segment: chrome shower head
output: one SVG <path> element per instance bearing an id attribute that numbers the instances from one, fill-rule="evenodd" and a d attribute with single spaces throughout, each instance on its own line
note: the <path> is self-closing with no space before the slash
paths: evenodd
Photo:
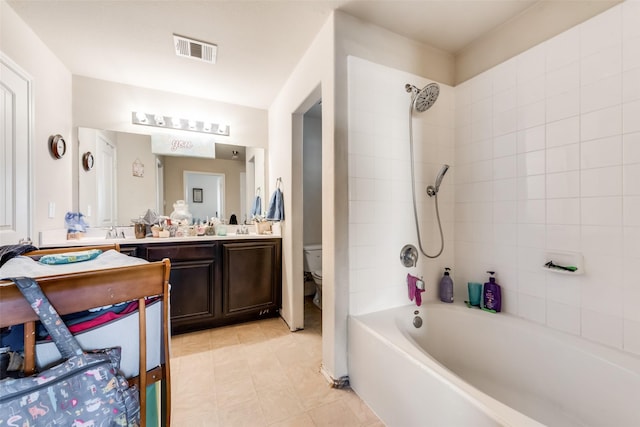
<path id="1" fill-rule="evenodd" d="M 405 84 L 405 89 L 408 93 L 412 93 L 412 106 L 415 110 L 419 112 L 423 112 L 432 107 L 437 99 L 439 94 L 439 85 L 436 83 L 431 83 L 420 90 L 416 86 L 409 84 Z"/>

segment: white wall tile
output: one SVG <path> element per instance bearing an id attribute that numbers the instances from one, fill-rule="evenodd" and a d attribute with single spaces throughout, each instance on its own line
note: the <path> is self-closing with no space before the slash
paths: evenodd
<path id="1" fill-rule="evenodd" d="M 625 196 L 630 195 L 635 196 L 640 195 L 640 164 L 636 163 L 634 164 L 630 164 L 622 166 L 623 176 L 623 193 Z"/>
<path id="2" fill-rule="evenodd" d="M 640 132 L 636 133 L 632 133 L 623 135 L 623 164 L 627 164 L 640 163 Z"/>
<path id="3" fill-rule="evenodd" d="M 580 121 L 581 125 L 581 137 L 582 141 L 601 138 L 621 134 L 622 132 L 622 106 L 616 106 L 584 114 L 583 114 Z"/>
<path id="4" fill-rule="evenodd" d="M 546 76 L 543 74 L 533 79 L 522 83 L 517 86 L 517 104 L 521 106 L 531 104 L 543 100 L 545 97 L 545 86 Z"/>
<path id="5" fill-rule="evenodd" d="M 581 231 L 579 226 L 573 225 L 555 225 L 547 224 L 546 229 L 546 245 L 549 250 L 578 252 L 580 251 L 581 245 Z"/>
<path id="6" fill-rule="evenodd" d="M 640 322 L 624 319 L 624 325 L 623 348 L 627 351 L 635 354 L 640 355 Z"/>
<path id="7" fill-rule="evenodd" d="M 590 56 L 582 58 L 581 63 L 581 84 L 586 85 L 590 84 L 612 75 L 616 75 L 622 73 L 622 49 L 619 47 L 602 50 Z"/>
<path id="8" fill-rule="evenodd" d="M 510 178 L 515 178 L 517 171 L 517 161 L 516 156 L 509 156 L 497 158 L 493 160 L 493 179 L 498 180 Z"/>
<path id="9" fill-rule="evenodd" d="M 497 136 L 493 138 L 493 157 L 496 158 L 514 155 L 516 153 L 517 143 L 517 132 L 513 132 L 503 135 Z"/>
<path id="10" fill-rule="evenodd" d="M 537 175 L 545 173 L 545 166 L 546 156 L 544 150 L 540 150 L 517 155 L 517 172 L 518 176 L 522 176 Z"/>
<path id="11" fill-rule="evenodd" d="M 517 91 L 515 87 L 510 88 L 506 87 L 503 91 L 494 95 L 492 100 L 493 104 L 493 114 L 515 109 L 517 106 Z"/>
<path id="12" fill-rule="evenodd" d="M 575 89 L 579 87 L 580 81 L 580 61 L 575 61 L 552 71 L 546 73 L 546 96 L 551 97 L 567 91 L 571 89 Z"/>
<path id="13" fill-rule="evenodd" d="M 623 227 L 623 252 L 625 257 L 631 259 L 640 259 L 640 227 Z"/>
<path id="14" fill-rule="evenodd" d="M 517 148 L 518 153 L 521 153 L 533 151 L 542 150 L 545 148 L 545 126 L 538 126 L 523 130 L 517 132 Z"/>
<path id="15" fill-rule="evenodd" d="M 616 74 L 598 81 L 585 85 L 580 88 L 580 113 L 585 113 L 601 109 L 618 105 L 622 102 L 622 74 Z"/>
<path id="16" fill-rule="evenodd" d="M 581 228 L 581 242 L 582 250 L 585 254 L 585 267 L 586 271 L 597 270 L 601 268 L 598 264 L 596 259 L 589 259 L 588 253 L 595 256 L 607 256 L 621 259 L 623 254 L 623 228 L 619 226 L 583 225 Z M 606 269 L 604 274 L 606 275 Z"/>
<path id="17" fill-rule="evenodd" d="M 548 199 L 546 203 L 546 224 L 565 225 L 580 225 L 580 198 L 565 198 L 563 199 Z"/>
<path id="18" fill-rule="evenodd" d="M 493 228 L 494 234 L 494 243 L 497 245 L 501 245 L 511 247 L 512 252 L 515 254 L 517 253 L 515 249 L 518 243 L 517 234 L 518 225 L 515 223 L 508 224 L 506 223 L 496 223 Z"/>
<path id="19" fill-rule="evenodd" d="M 470 87 L 475 88 L 472 112 L 457 112 L 455 126 L 455 163 L 460 169 L 455 176 L 455 260 L 460 277 L 480 277 L 489 266 L 503 272 L 508 281 L 503 286 L 504 311 L 609 345 L 640 355 L 640 326 L 633 324 L 623 337 L 622 319 L 640 323 L 640 311 L 626 302 L 640 299 L 640 283 L 637 279 L 637 267 L 640 262 L 640 98 L 640 1 L 628 0 L 585 22 L 486 72 L 455 90 L 456 108 L 471 102 Z M 556 274 L 542 270 L 547 251 L 572 251 L 584 254 L 584 275 L 574 276 Z M 432 213 L 425 216 L 425 226 L 429 229 Z M 355 182 L 357 194 L 368 193 Z"/>
<path id="20" fill-rule="evenodd" d="M 621 317 L 613 316 L 599 313 L 591 310 L 583 309 L 581 317 L 582 322 L 581 327 L 582 335 L 587 338 L 603 344 L 618 348 L 622 348 L 623 336 L 623 322 Z"/>
<path id="21" fill-rule="evenodd" d="M 615 136 L 583 142 L 580 147 L 581 168 L 586 169 L 620 165 L 622 162 L 622 135 Z"/>
<path id="22" fill-rule="evenodd" d="M 571 117 L 580 113 L 580 98 L 579 96 L 580 92 L 579 88 L 574 88 L 567 91 L 551 95 L 546 100 L 546 121 L 551 122 Z"/>
<path id="23" fill-rule="evenodd" d="M 544 224 L 545 222 L 546 211 L 545 200 L 519 200 L 517 207 L 518 223 L 540 224 Z"/>
<path id="24" fill-rule="evenodd" d="M 623 225 L 628 226 L 640 227 L 640 196 L 626 196 L 623 200 Z"/>
<path id="25" fill-rule="evenodd" d="M 579 335 L 581 323 L 580 310 L 578 307 L 568 305 L 548 300 L 547 303 L 547 314 L 546 312 L 547 325 L 552 328 L 565 332 Z"/>
<path id="26" fill-rule="evenodd" d="M 622 115 L 623 129 L 623 133 L 628 134 L 626 133 L 640 132 L 640 100 L 624 103 L 622 107 L 623 111 Z"/>
<path id="27" fill-rule="evenodd" d="M 517 180 L 514 178 L 510 178 L 506 179 L 493 180 L 493 201 L 504 201 L 517 200 Z M 638 213 L 640 214 L 640 210 Z"/>
<path id="28" fill-rule="evenodd" d="M 640 99 L 640 67 L 623 72 L 622 81 L 623 79 L 622 88 L 623 86 L 622 95 L 622 102 L 628 102 Z"/>
<path id="29" fill-rule="evenodd" d="M 518 200 L 533 199 L 544 199 L 546 192 L 546 179 L 544 175 L 536 175 L 538 176 L 519 177 L 517 180 L 517 186 Z"/>
<path id="30" fill-rule="evenodd" d="M 517 220 L 517 201 L 497 201 L 493 203 L 493 223 L 510 223 L 515 224 Z"/>
<path id="31" fill-rule="evenodd" d="M 546 226 L 543 224 L 534 224 L 518 223 L 518 232 L 517 239 L 519 247 L 524 247 L 542 249 L 546 247 Z"/>
<path id="32" fill-rule="evenodd" d="M 584 225 L 606 225 L 617 226 L 622 225 L 622 197 L 617 196 L 615 197 L 583 197 L 581 203 L 581 223 Z"/>
<path id="33" fill-rule="evenodd" d="M 520 293 L 518 303 L 518 314 L 525 319 L 538 323 L 545 324 L 546 322 L 546 301 L 542 298 L 535 297 Z"/>
<path id="34" fill-rule="evenodd" d="M 545 123 L 545 100 L 534 103 L 522 106 L 518 108 L 517 124 L 519 130 L 541 125 Z"/>
<path id="35" fill-rule="evenodd" d="M 502 112 L 497 112 L 494 114 L 493 125 L 493 135 L 495 136 L 502 135 L 513 132 L 517 131 L 517 109 L 513 108 Z"/>
<path id="36" fill-rule="evenodd" d="M 546 279 L 547 291 L 546 289 L 547 300 L 573 307 L 579 308 L 581 304 L 580 299 L 580 291 L 582 284 L 582 280 L 580 276 L 571 276 L 564 274 L 560 274 L 550 271 L 546 273 L 547 275 Z"/>
<path id="37" fill-rule="evenodd" d="M 576 116 L 546 124 L 546 143 L 548 148 L 579 142 L 580 140 L 580 117 L 576 115 Z"/>
<path id="38" fill-rule="evenodd" d="M 546 196 L 549 198 L 572 198 L 580 196 L 580 174 L 577 170 L 572 172 L 568 172 L 549 174 L 546 175 Z"/>
<path id="39" fill-rule="evenodd" d="M 546 173 L 565 172 L 578 170 L 580 166 L 580 151 L 579 144 L 573 144 L 552 148 L 546 150 Z"/>
<path id="40" fill-rule="evenodd" d="M 614 196 L 622 194 L 622 166 L 613 166 L 594 169 L 581 170 L 581 195 L 585 197 Z"/>
<path id="41" fill-rule="evenodd" d="M 625 71 L 635 68 L 640 67 L 640 35 L 639 37 L 631 38 L 627 39 L 623 42 L 622 49 L 622 70 Z"/>

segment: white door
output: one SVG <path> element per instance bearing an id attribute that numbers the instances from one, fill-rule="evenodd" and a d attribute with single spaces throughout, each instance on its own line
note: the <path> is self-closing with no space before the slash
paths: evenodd
<path id="1" fill-rule="evenodd" d="M 31 237 L 32 226 L 31 221 L 31 192 L 30 173 L 31 169 L 30 152 L 31 139 L 30 128 L 30 113 L 31 107 L 30 78 L 0 52 L 0 241 L 2 245 L 18 243 L 19 240 Z"/>
<path id="2" fill-rule="evenodd" d="M 99 227 L 117 226 L 117 201 L 116 162 L 116 147 L 114 142 L 108 139 L 106 135 L 102 132 L 98 132 L 96 139 L 96 156 L 95 160 L 97 165 L 96 169 L 97 199 L 98 208 L 97 223 Z"/>

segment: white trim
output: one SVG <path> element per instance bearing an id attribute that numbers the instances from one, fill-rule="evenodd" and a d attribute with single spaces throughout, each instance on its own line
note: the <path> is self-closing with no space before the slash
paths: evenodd
<path id="1" fill-rule="evenodd" d="M 33 153 L 34 117 L 34 104 L 33 77 L 24 69 L 3 52 L 0 50 L 0 61 L 17 74 L 26 82 L 27 88 L 27 101 L 28 105 L 27 112 L 27 169 L 27 186 L 28 190 L 27 205 L 27 237 L 33 240 L 33 223 L 35 200 L 35 179 L 33 179 Z"/>

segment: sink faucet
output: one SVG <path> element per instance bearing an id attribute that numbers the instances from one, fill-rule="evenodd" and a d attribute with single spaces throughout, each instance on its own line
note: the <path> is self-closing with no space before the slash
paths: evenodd
<path id="1" fill-rule="evenodd" d="M 111 226 L 107 231 L 107 233 L 105 239 L 110 239 L 114 238 L 114 235 L 115 231 L 113 226 Z"/>
<path id="2" fill-rule="evenodd" d="M 111 226 L 107 232 L 105 239 L 112 239 L 123 238 L 124 240 L 125 236 L 124 231 L 122 231 L 118 232 L 117 228 L 113 226 Z"/>

